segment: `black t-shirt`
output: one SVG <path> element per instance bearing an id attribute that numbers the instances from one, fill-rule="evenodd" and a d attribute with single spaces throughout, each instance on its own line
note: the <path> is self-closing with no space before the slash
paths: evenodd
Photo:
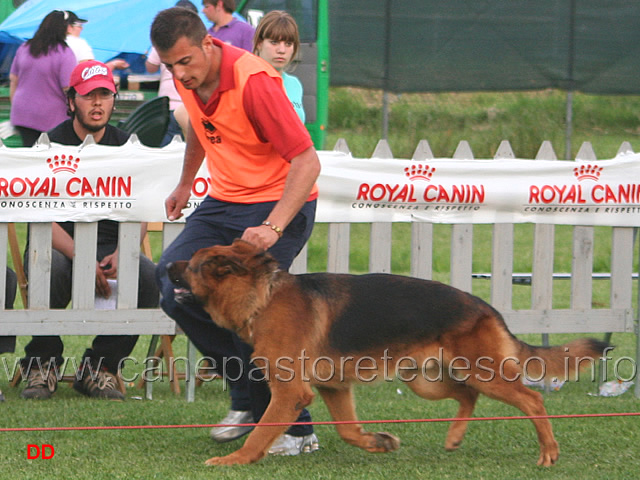
<path id="1" fill-rule="evenodd" d="M 51 129 L 47 134 L 51 142 L 59 143 L 59 144 L 76 146 L 81 144 L 83 140 L 77 136 L 73 127 L 73 121 L 70 119 Z M 111 220 L 102 220 L 98 222 L 98 244 L 117 244 L 119 223 Z M 128 141 L 130 134 L 122 130 L 107 124 L 102 138 L 98 144 L 103 145 L 120 146 Z M 72 238 L 74 234 L 74 222 L 57 222 Z"/>

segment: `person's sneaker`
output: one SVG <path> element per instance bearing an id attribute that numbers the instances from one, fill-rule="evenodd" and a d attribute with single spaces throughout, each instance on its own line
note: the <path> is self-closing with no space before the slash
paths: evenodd
<path id="1" fill-rule="evenodd" d="M 316 435 L 312 434 L 300 437 L 287 434 L 284 434 L 279 437 L 269 449 L 268 453 L 272 455 L 277 455 L 290 456 L 297 455 L 301 453 L 311 453 L 319 449 L 319 442 Z"/>
<path id="2" fill-rule="evenodd" d="M 116 376 L 104 369 L 100 369 L 92 375 L 87 373 L 80 379 L 76 379 L 73 385 L 74 389 L 83 394 L 93 398 L 97 398 L 115 400 L 124 400 L 125 396 L 118 388 L 118 384 Z"/>
<path id="3" fill-rule="evenodd" d="M 255 427 L 249 426 L 238 426 L 242 424 L 255 423 L 251 411 L 242 411 L 230 410 L 226 416 L 218 423 L 229 426 L 217 427 L 212 428 L 210 435 L 213 440 L 219 443 L 228 442 L 239 438 L 249 433 Z"/>
<path id="4" fill-rule="evenodd" d="M 25 399 L 36 399 L 41 400 L 50 399 L 57 388 L 57 383 L 56 370 L 48 361 L 41 366 L 41 368 L 32 365 L 27 378 L 27 384 L 21 393 L 21 397 Z"/>

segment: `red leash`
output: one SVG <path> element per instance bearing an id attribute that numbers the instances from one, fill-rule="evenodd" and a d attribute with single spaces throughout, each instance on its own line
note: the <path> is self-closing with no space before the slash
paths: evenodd
<path id="1" fill-rule="evenodd" d="M 259 426 L 289 426 L 293 424 L 300 425 L 321 425 L 376 424 L 387 423 L 391 424 L 398 423 L 421 423 L 467 421 L 526 420 L 549 419 L 584 418 L 609 417 L 635 417 L 640 416 L 640 412 L 624 412 L 622 413 L 569 414 L 536 416 L 504 416 L 488 417 L 454 418 L 417 419 L 377 420 L 333 421 L 278 423 L 263 423 Z M 66 431 L 97 430 L 138 430 L 161 429 L 202 428 L 233 426 L 257 426 L 259 425 L 254 423 L 228 425 L 224 424 L 166 425 L 97 426 L 63 427 L 26 427 L 0 428 L 0 432 Z"/>

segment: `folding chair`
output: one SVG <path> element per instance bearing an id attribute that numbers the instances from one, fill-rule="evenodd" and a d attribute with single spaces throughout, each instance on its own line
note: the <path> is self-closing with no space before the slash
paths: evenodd
<path id="1" fill-rule="evenodd" d="M 152 99 L 139 106 L 125 119 L 119 121 L 117 127 L 129 133 L 135 133 L 142 144 L 151 147 L 159 147 L 167 131 L 170 117 L 169 106 L 169 98 L 165 96 L 161 96 Z"/>

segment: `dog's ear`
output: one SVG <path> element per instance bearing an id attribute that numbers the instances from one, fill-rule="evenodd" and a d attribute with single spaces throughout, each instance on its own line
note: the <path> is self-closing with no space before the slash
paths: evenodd
<path id="1" fill-rule="evenodd" d="M 244 258 L 244 263 L 247 268 L 257 273 L 273 272 L 278 269 L 279 265 L 275 258 L 270 254 L 252 244 L 240 239 L 235 239 L 232 244 L 232 249 L 235 254 Z"/>
<path id="2" fill-rule="evenodd" d="M 233 252 L 239 255 L 248 256 L 254 255 L 260 253 L 261 249 L 250 243 L 246 241 L 236 237 L 232 243 L 231 248 Z"/>
<path id="3" fill-rule="evenodd" d="M 231 274 L 234 275 L 244 275 L 248 273 L 248 269 L 239 258 L 223 255 L 216 255 L 216 256 L 209 258 L 200 265 L 200 269 L 203 274 L 207 274 L 212 276 L 221 277 Z"/>
<path id="4" fill-rule="evenodd" d="M 279 264 L 277 260 L 269 253 L 262 251 L 249 258 L 246 262 L 248 268 L 259 274 L 266 273 L 271 273 L 277 271 L 279 268 Z"/>

